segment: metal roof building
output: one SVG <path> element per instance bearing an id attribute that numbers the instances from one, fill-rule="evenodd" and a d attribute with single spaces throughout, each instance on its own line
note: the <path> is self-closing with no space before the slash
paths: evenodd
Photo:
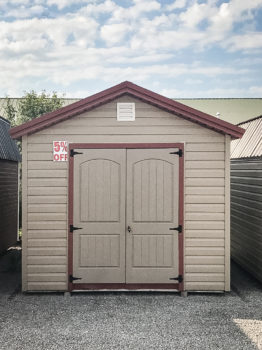
<path id="1" fill-rule="evenodd" d="M 9 136 L 10 123 L 0 116 L 0 223 L 1 221 L 0 230 L 0 253 L 2 252 L 17 241 L 18 223 L 18 163 L 21 159 L 18 148 L 14 140 Z"/>
<path id="2" fill-rule="evenodd" d="M 9 136 L 10 123 L 9 121 L 1 117 L 0 118 L 0 159 L 3 160 L 16 161 L 20 161 L 21 156 L 20 155 L 18 148 L 14 140 Z"/>
<path id="3" fill-rule="evenodd" d="M 188 98 L 180 99 L 175 98 L 174 100 L 183 104 L 201 111 L 210 115 L 218 117 L 223 120 L 227 121 L 233 124 L 237 124 L 244 121 L 248 118 L 252 118 L 260 114 L 262 110 L 262 98 Z M 5 113 L 6 98 L 0 98 L 0 115 L 7 117 Z M 66 106 L 82 99 L 78 98 L 62 98 L 63 106 Z M 15 109 L 17 109 L 21 98 L 10 98 L 10 102 Z"/>
<path id="4" fill-rule="evenodd" d="M 231 251 L 233 259 L 262 282 L 262 115 L 260 116 L 239 124 L 239 125 L 246 130 L 242 138 L 231 142 Z"/>
<path id="5" fill-rule="evenodd" d="M 262 108 L 262 98 L 199 98 L 195 99 L 181 99 L 177 100 L 177 101 L 193 108 L 195 108 L 211 115 L 216 116 L 223 120 L 227 121 L 233 124 L 238 124 L 243 122 L 248 119 L 253 118 L 261 114 Z"/>
<path id="6" fill-rule="evenodd" d="M 232 141 L 231 148 L 231 158 L 235 159 L 236 158 L 249 158 L 260 157 L 262 154 L 262 141 L 261 143 L 262 135 L 262 114 L 261 116 L 254 118 L 244 122 L 237 124 L 246 130 L 242 138 Z"/>

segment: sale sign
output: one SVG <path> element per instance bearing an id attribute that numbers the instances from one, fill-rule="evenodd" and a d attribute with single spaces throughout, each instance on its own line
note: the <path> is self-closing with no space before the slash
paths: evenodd
<path id="1" fill-rule="evenodd" d="M 53 141 L 53 161 L 67 161 L 68 159 L 68 145 L 67 141 Z"/>

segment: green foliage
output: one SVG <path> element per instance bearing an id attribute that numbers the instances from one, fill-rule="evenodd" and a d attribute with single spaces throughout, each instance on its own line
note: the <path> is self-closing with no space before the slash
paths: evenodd
<path id="1" fill-rule="evenodd" d="M 44 91 L 39 95 L 33 90 L 26 93 L 20 101 L 18 108 L 18 125 L 22 124 L 46 113 L 51 112 L 59 108 L 63 105 L 62 101 L 54 91 L 52 95 L 48 94 Z"/>
<path id="2" fill-rule="evenodd" d="M 12 127 L 16 125 L 16 119 L 17 111 L 14 106 L 13 106 L 10 98 L 8 97 L 6 97 L 6 104 L 4 108 L 5 112 L 5 116 L 10 122 Z"/>
<path id="3" fill-rule="evenodd" d="M 22 124 L 42 115 L 53 111 L 63 106 L 63 100 L 57 96 L 56 92 L 49 94 L 43 91 L 39 94 L 32 90 L 24 93 L 26 94 L 19 100 L 17 108 L 14 107 L 10 98 L 6 96 L 6 103 L 4 108 L 5 112 L 5 117 L 10 121 L 12 126 L 16 126 Z"/>

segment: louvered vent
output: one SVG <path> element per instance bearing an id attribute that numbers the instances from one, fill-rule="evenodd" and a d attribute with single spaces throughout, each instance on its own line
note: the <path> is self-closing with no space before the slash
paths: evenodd
<path id="1" fill-rule="evenodd" d="M 117 120 L 120 121 L 134 121 L 135 119 L 135 103 L 117 103 Z"/>

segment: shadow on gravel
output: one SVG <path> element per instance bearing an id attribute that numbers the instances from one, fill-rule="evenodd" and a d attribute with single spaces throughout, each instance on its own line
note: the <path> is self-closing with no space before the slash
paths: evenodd
<path id="1" fill-rule="evenodd" d="M 231 261 L 231 287 L 232 291 L 236 293 L 243 301 L 247 301 L 251 298 L 261 295 L 261 299 L 262 297 L 262 283 L 260 282 L 256 279 L 250 274 L 246 271 L 241 268 L 238 264 L 233 261 Z"/>
<path id="2" fill-rule="evenodd" d="M 16 245 L 9 248 L 5 253 L 0 256 L 0 294 L 4 295 L 8 297 L 8 299 L 13 299 L 17 294 L 21 293 L 21 245 Z"/>

